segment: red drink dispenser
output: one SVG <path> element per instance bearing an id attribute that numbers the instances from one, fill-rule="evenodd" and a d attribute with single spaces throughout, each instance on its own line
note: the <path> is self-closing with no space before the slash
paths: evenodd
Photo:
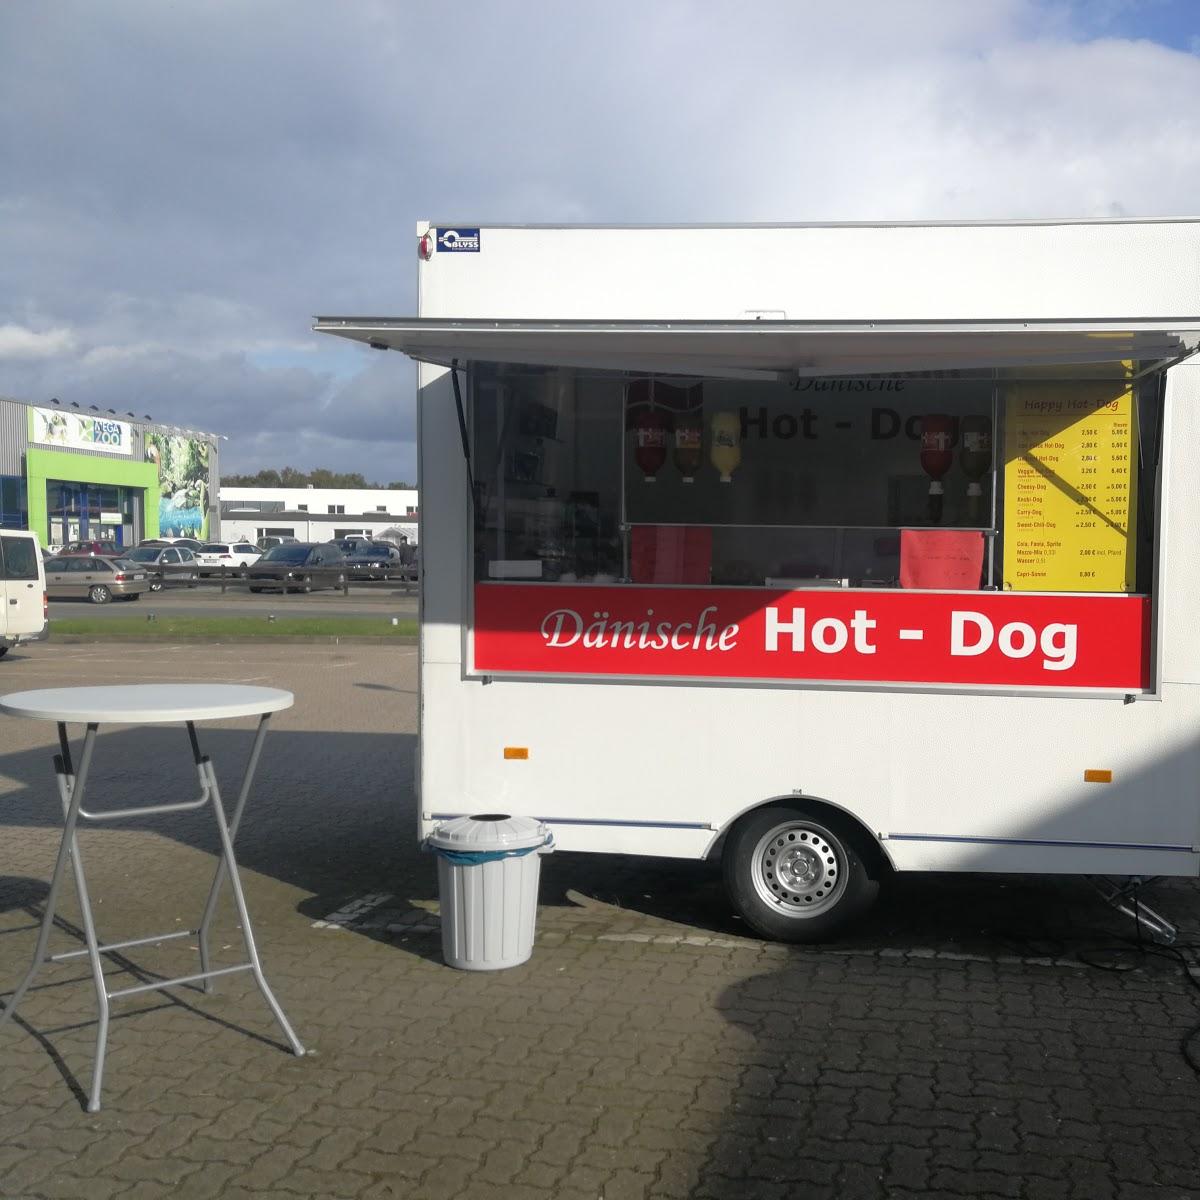
<path id="1" fill-rule="evenodd" d="M 668 420 L 665 413 L 658 409 L 647 408 L 634 415 L 633 424 L 635 435 L 635 461 L 643 473 L 646 482 L 654 482 L 656 474 L 665 463 L 667 455 Z"/>
<path id="2" fill-rule="evenodd" d="M 941 481 L 953 463 L 953 449 L 956 439 L 954 418 L 944 414 L 932 414 L 921 417 L 920 426 L 920 463 L 925 472 L 931 478 L 928 506 L 930 520 L 934 524 L 940 523 L 943 513 L 944 488 Z"/>

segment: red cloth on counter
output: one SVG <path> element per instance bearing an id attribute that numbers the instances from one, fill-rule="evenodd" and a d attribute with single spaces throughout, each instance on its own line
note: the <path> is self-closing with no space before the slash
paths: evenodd
<path id="1" fill-rule="evenodd" d="M 706 527 L 637 526 L 632 529 L 631 556 L 631 574 L 634 583 L 690 584 L 709 584 L 711 576 L 712 546 L 712 530 Z"/>
<path id="2" fill-rule="evenodd" d="M 907 589 L 980 590 L 985 538 L 982 532 L 974 530 L 958 530 L 906 529 L 901 532 L 900 551 L 900 586 Z"/>

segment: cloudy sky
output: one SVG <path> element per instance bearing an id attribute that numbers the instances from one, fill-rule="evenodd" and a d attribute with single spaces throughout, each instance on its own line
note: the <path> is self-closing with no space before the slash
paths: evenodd
<path id="1" fill-rule="evenodd" d="M 415 223 L 776 221 L 1192 214 L 1200 211 L 1200 5 L 1193 0 L 786 0 L 503 0 L 417 4 L 402 0 L 5 0 L 0 6 L 0 393 L 35 400 L 57 397 L 225 434 L 223 469 L 326 466 L 386 481 L 414 477 L 414 369 L 398 355 L 379 355 L 308 331 L 313 313 L 409 315 L 415 311 Z"/>

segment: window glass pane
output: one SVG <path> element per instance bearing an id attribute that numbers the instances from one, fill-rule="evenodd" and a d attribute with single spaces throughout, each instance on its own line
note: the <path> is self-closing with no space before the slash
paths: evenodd
<path id="1" fill-rule="evenodd" d="M 477 577 L 616 581 L 624 571 L 619 511 L 622 381 L 578 376 L 565 371 L 534 374 L 484 369 L 475 380 Z"/>
<path id="2" fill-rule="evenodd" d="M 1139 472 L 1139 460 L 1154 463 L 1162 403 L 1153 376 L 1133 387 L 1134 363 L 1093 370 L 989 375 L 792 381 L 661 380 L 522 368 L 478 367 L 471 378 L 474 485 L 476 579 L 683 585 L 1148 592 L 1153 564 L 1153 470 Z"/>
<path id="3" fill-rule="evenodd" d="M 37 557 L 38 553 L 32 538 L 20 537 L 1 537 L 3 578 L 11 580 L 38 580 Z"/>
<path id="4" fill-rule="evenodd" d="M 0 476 L 0 528 L 23 529 L 27 527 L 26 486 L 23 478 L 14 476 Z"/>

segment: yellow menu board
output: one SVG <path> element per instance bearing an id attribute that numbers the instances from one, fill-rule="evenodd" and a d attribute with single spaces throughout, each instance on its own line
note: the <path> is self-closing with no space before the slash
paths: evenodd
<path id="1" fill-rule="evenodd" d="M 1132 394 L 1126 381 L 1096 381 L 1067 384 L 1020 384 L 1007 389 L 1005 411 L 1004 537 L 1003 588 L 1030 591 L 1133 592 L 1136 564 L 1137 431 Z"/>

